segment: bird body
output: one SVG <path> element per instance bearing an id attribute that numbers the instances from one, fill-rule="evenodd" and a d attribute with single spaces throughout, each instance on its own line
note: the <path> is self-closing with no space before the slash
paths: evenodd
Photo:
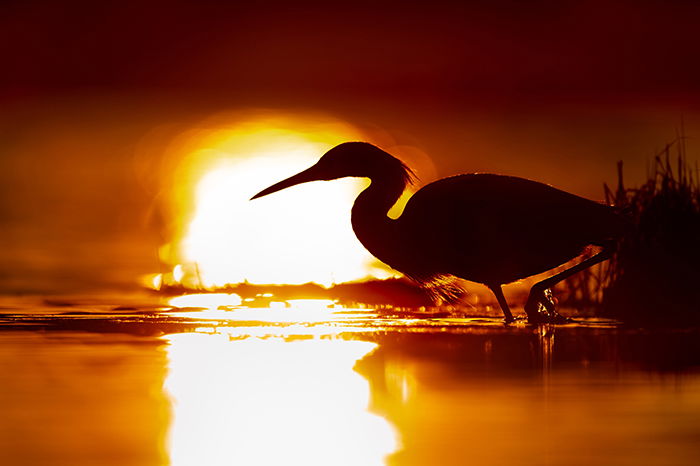
<path id="1" fill-rule="evenodd" d="M 255 198 L 307 181 L 335 179 L 345 176 L 369 177 L 372 183 L 357 197 L 352 210 L 352 226 L 358 238 L 370 253 L 386 264 L 423 284 L 438 281 L 449 275 L 488 285 L 496 294 L 508 320 L 510 313 L 500 290 L 501 285 L 550 270 L 580 255 L 587 245 L 604 246 L 620 235 L 624 227 L 623 221 L 611 207 L 571 194 L 541 183 L 517 177 L 489 174 L 467 174 L 450 177 L 429 184 L 412 195 L 398 219 L 390 219 L 387 214 L 412 180 L 412 171 L 397 159 L 369 143 L 352 142 L 342 144 L 330 150 L 312 167 L 259 193 Z"/>
<path id="2" fill-rule="evenodd" d="M 440 180 L 423 187 L 409 199 L 403 214 L 395 222 L 395 237 L 387 243 L 386 249 L 398 248 L 396 269 L 405 269 L 409 275 L 423 276 L 447 273 L 484 284 L 505 284 L 552 269 L 579 255 L 586 246 L 593 244 L 601 245 L 608 239 L 615 236 L 620 227 L 616 213 L 608 207 L 540 183 L 516 177 L 488 174 L 466 174 Z M 402 261 L 406 251 L 411 251 L 415 257 Z M 375 251 L 375 255 L 381 259 L 382 251 Z"/>

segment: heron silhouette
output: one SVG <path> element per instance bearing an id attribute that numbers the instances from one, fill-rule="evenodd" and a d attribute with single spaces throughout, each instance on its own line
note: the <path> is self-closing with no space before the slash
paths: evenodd
<path id="1" fill-rule="evenodd" d="M 352 177 L 368 177 L 372 182 L 355 200 L 351 216 L 353 230 L 366 249 L 378 259 L 428 288 L 450 294 L 455 277 L 484 284 L 491 289 L 498 301 L 507 322 L 515 321 L 502 290 L 502 285 L 551 270 L 581 255 L 588 245 L 602 246 L 598 253 L 563 271 L 533 285 L 524 308 L 530 323 L 568 321 L 557 313 L 549 289 L 558 282 L 610 257 L 616 240 L 624 231 L 624 220 L 613 208 L 560 190 L 545 184 L 517 177 L 492 174 L 465 174 L 442 179 L 424 186 L 409 199 L 401 215 L 396 219 L 388 218 L 387 213 L 414 179 L 413 173 L 403 162 L 377 147 L 365 142 L 345 142 L 331 149 L 313 166 L 258 193 L 252 200 L 304 182 Z"/>

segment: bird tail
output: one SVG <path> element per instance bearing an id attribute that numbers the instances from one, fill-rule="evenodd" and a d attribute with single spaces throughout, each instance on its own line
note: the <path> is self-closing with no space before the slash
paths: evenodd
<path id="1" fill-rule="evenodd" d="M 422 286 L 426 289 L 433 300 L 438 304 L 453 304 L 462 301 L 467 292 L 463 284 L 461 279 L 453 275 L 447 274 L 439 274 L 433 276 L 426 280 L 421 280 Z"/>

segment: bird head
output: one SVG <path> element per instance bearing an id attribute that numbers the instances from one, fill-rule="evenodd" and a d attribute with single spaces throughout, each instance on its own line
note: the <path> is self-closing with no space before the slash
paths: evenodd
<path id="1" fill-rule="evenodd" d="M 315 165 L 291 177 L 281 181 L 263 190 L 250 199 L 256 199 L 292 186 L 307 182 L 323 180 L 332 180 L 347 177 L 379 177 L 398 170 L 405 176 L 407 181 L 411 179 L 412 173 L 402 162 L 374 145 L 364 142 L 347 142 L 336 146 L 324 154 Z"/>

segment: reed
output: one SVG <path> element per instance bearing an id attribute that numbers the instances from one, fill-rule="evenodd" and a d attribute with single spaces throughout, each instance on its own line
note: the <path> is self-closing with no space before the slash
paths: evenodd
<path id="1" fill-rule="evenodd" d="M 631 322 L 673 323 L 679 319 L 700 321 L 700 189 L 698 183 L 698 165 L 688 163 L 685 137 L 681 134 L 652 159 L 646 182 L 637 188 L 627 188 L 624 182 L 622 161 L 617 164 L 617 185 L 614 190 L 605 184 L 606 203 L 613 205 L 629 218 L 630 228 L 619 244 L 615 255 L 608 263 L 568 281 L 564 286 L 568 293 L 567 304 L 580 307 L 596 306 L 599 314 Z"/>

